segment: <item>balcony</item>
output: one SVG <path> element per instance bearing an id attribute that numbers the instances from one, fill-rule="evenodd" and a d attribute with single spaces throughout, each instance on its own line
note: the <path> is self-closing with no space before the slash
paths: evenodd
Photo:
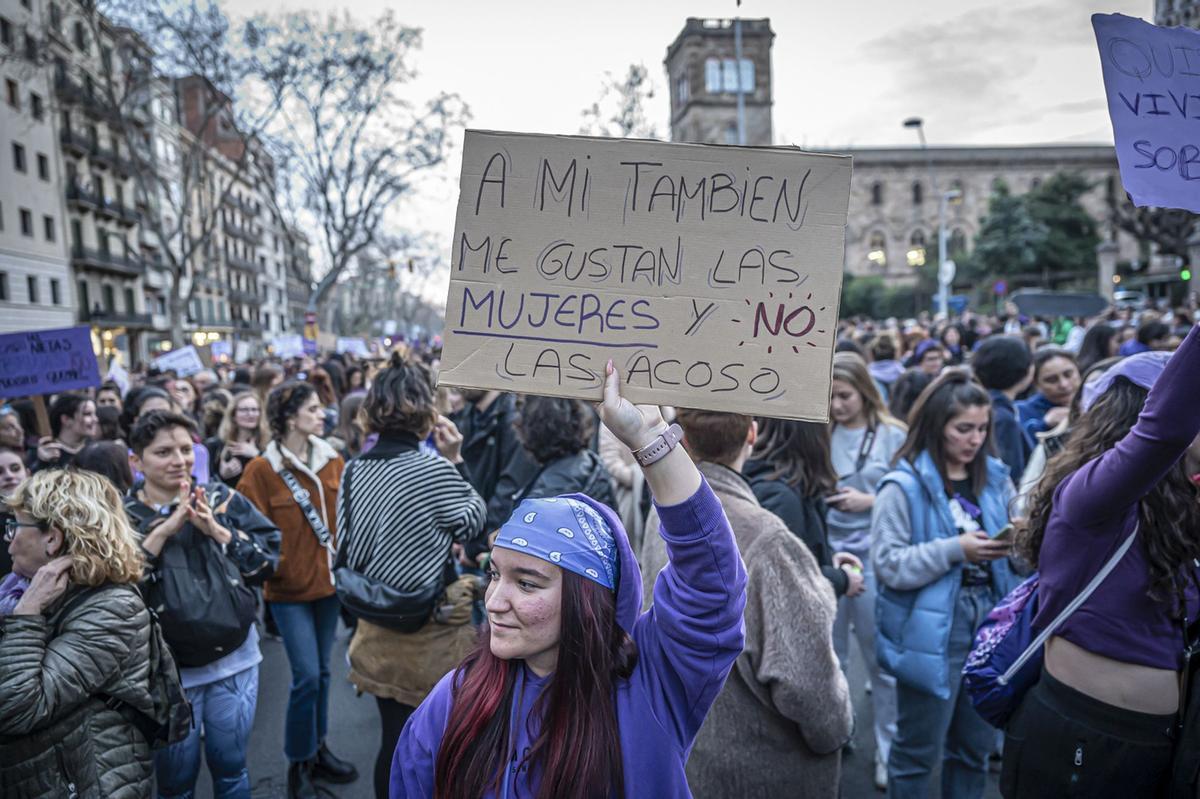
<path id="1" fill-rule="evenodd" d="M 140 223 L 142 219 L 142 214 L 138 211 L 115 200 L 106 199 L 103 208 L 99 210 L 102 215 L 108 215 L 115 220 L 121 225 L 127 227 L 131 227 Z"/>
<path id="2" fill-rule="evenodd" d="M 55 77 L 55 92 L 58 99 L 66 104 L 78 102 L 82 99 L 84 95 L 82 87 L 64 75 Z"/>
<path id="3" fill-rule="evenodd" d="M 145 265 L 140 259 L 134 256 L 117 254 L 108 251 L 78 246 L 72 248 L 71 260 L 73 267 L 102 272 L 122 277 L 134 278 L 144 275 L 146 270 Z"/>
<path id="4" fill-rule="evenodd" d="M 238 319 L 232 321 L 232 326 L 238 330 L 251 330 L 255 328 L 255 323 L 249 320 Z"/>
<path id="5" fill-rule="evenodd" d="M 225 234 L 245 241 L 250 244 L 258 246 L 262 244 L 262 238 L 261 234 L 255 233 L 249 228 L 226 222 L 222 224 Z"/>
<path id="6" fill-rule="evenodd" d="M 257 306 L 262 302 L 262 298 L 255 292 L 238 289 L 230 288 L 227 293 L 229 299 L 233 302 Z"/>
<path id="7" fill-rule="evenodd" d="M 92 146 L 90 140 L 83 136 L 74 132 L 67 127 L 60 132 L 60 143 L 65 151 L 77 157 L 83 157 L 87 156 Z"/>
<path id="8" fill-rule="evenodd" d="M 237 269 L 255 275 L 258 271 L 258 265 L 252 260 L 246 259 L 233 254 L 227 254 L 225 258 L 226 263 L 230 268 Z"/>
<path id="9" fill-rule="evenodd" d="M 147 313 L 135 313 L 112 311 L 96 307 L 90 310 L 80 309 L 79 313 L 81 322 L 90 322 L 102 327 L 150 328 L 154 326 L 152 315 Z"/>
<path id="10" fill-rule="evenodd" d="M 245 215 L 251 217 L 255 217 L 261 212 L 261 206 L 257 203 L 253 203 L 242 199 L 231 193 L 226 195 L 225 200 L 225 204 L 240 211 Z"/>
<path id="11" fill-rule="evenodd" d="M 66 189 L 66 198 L 69 206 L 80 212 L 86 212 L 98 209 L 103 205 L 103 199 L 99 197 L 90 191 L 75 183 L 70 183 Z"/>
<path id="12" fill-rule="evenodd" d="M 84 113 L 94 119 L 101 120 L 111 120 L 120 117 L 116 109 L 109 103 L 107 99 L 93 92 L 83 91 L 81 100 Z"/>

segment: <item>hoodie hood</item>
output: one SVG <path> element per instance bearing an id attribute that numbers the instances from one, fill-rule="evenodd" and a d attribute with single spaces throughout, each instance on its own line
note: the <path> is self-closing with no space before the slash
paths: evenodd
<path id="1" fill-rule="evenodd" d="M 904 366 L 897 360 L 886 360 L 884 361 L 872 362 L 868 367 L 870 375 L 875 379 L 886 384 L 889 384 L 896 381 L 905 371 Z"/>
<path id="2" fill-rule="evenodd" d="M 624 631 L 632 635 L 635 623 L 640 615 L 642 606 L 642 581 L 640 568 L 631 546 L 627 533 L 616 513 L 606 505 L 583 494 L 572 494 L 565 497 L 585 503 L 599 513 L 611 531 L 618 550 L 619 576 L 616 595 L 617 622 Z"/>

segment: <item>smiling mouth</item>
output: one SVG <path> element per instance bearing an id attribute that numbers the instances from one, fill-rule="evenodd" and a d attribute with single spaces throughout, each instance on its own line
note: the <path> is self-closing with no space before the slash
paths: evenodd
<path id="1" fill-rule="evenodd" d="M 507 629 L 514 630 L 518 629 L 516 626 L 499 622 L 493 620 L 489 620 L 490 624 L 494 627 L 498 627 L 503 629 Z"/>

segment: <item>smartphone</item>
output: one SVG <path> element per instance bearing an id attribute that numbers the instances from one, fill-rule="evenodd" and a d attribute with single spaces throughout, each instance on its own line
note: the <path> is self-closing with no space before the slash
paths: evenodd
<path id="1" fill-rule="evenodd" d="M 1005 542 L 1011 542 L 1015 529 L 1012 524 L 1008 524 L 992 537 L 993 540 Z"/>

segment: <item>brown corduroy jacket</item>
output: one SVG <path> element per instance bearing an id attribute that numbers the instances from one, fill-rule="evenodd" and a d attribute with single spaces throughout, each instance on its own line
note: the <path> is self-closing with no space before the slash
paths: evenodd
<path id="1" fill-rule="evenodd" d="M 264 596 L 267 601 L 284 602 L 312 601 L 333 595 L 335 591 L 331 571 L 331 552 L 322 547 L 303 512 L 279 473 L 286 465 L 302 487 L 308 491 L 314 508 L 324 521 L 336 543 L 336 503 L 345 462 L 327 442 L 310 436 L 310 456 L 307 464 L 300 463 L 297 456 L 275 441 L 270 442 L 263 454 L 245 466 L 237 490 L 252 501 L 279 529 L 282 535 L 282 550 L 279 564 L 274 576 L 264 584 Z"/>

